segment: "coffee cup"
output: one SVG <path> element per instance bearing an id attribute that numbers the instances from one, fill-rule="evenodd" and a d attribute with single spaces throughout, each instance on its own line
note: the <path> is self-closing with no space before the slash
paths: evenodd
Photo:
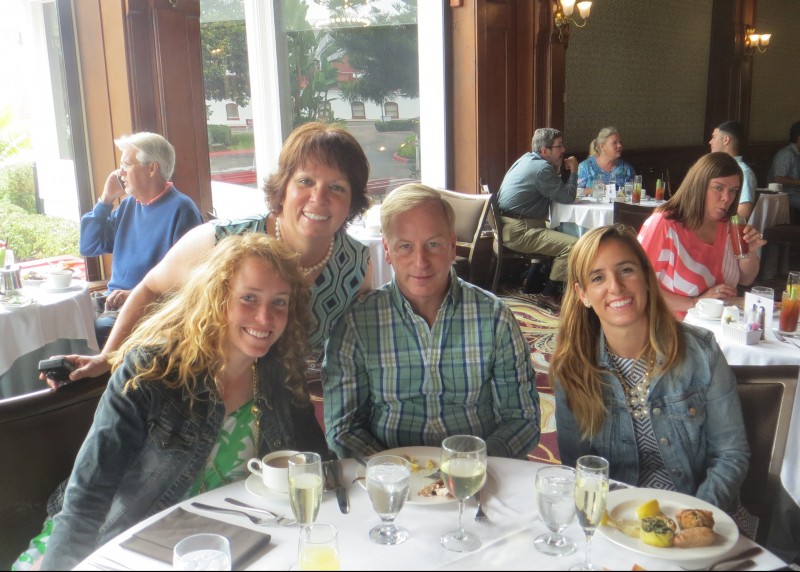
<path id="1" fill-rule="evenodd" d="M 722 300 L 710 298 L 704 298 L 697 301 L 696 308 L 699 314 L 704 317 L 709 318 L 717 319 L 721 318 L 723 312 L 724 304 Z"/>
<path id="2" fill-rule="evenodd" d="M 288 461 L 291 456 L 298 453 L 297 451 L 287 450 L 280 450 L 268 454 L 261 459 L 252 458 L 248 461 L 247 466 L 251 473 L 260 477 L 267 488 L 279 492 L 288 492 Z"/>
<path id="3" fill-rule="evenodd" d="M 782 184 L 778 183 L 769 183 L 768 188 L 771 191 L 782 191 Z"/>
<path id="4" fill-rule="evenodd" d="M 73 269 L 58 269 L 56 270 L 50 270 L 47 274 L 48 285 L 52 288 L 60 289 L 69 287 L 71 283 L 73 275 Z"/>

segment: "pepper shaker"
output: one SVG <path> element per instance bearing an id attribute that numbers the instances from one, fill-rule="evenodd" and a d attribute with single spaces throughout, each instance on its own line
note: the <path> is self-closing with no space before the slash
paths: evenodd
<path id="1" fill-rule="evenodd" d="M 765 309 L 763 306 L 759 306 L 758 311 L 758 321 L 761 332 L 760 340 L 765 340 Z"/>

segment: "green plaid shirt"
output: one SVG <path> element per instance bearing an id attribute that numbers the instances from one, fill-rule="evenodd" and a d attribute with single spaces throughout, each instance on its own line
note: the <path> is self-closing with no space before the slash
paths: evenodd
<path id="1" fill-rule="evenodd" d="M 438 447 L 446 436 L 458 434 L 478 435 L 486 441 L 489 455 L 523 458 L 539 441 L 539 399 L 528 346 L 510 309 L 495 296 L 461 280 L 451 270 L 451 287 L 431 328 L 421 316 L 415 314 L 393 280 L 356 302 L 334 328 L 327 344 L 322 374 L 324 393 L 324 412 L 329 446 L 343 457 L 354 451 L 366 456 L 389 448 L 425 445 Z"/>

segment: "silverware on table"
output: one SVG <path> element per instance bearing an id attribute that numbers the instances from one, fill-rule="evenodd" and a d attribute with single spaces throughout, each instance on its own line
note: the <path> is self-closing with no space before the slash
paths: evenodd
<path id="1" fill-rule="evenodd" d="M 341 461 L 338 459 L 332 459 L 323 463 L 323 470 L 325 482 L 325 490 L 332 490 L 336 492 L 337 500 L 341 513 L 345 514 L 349 513 L 350 508 L 347 490 L 343 483 Z"/>
<path id="2" fill-rule="evenodd" d="M 488 522 L 488 517 L 483 510 L 482 505 L 482 501 L 483 489 L 480 489 L 476 495 L 476 497 L 478 504 L 478 508 L 474 518 L 476 522 L 483 523 Z"/>
<path id="3" fill-rule="evenodd" d="M 215 512 L 244 516 L 250 520 L 254 524 L 262 526 L 269 525 L 274 525 L 278 523 L 278 519 L 274 517 L 260 517 L 247 513 L 243 511 L 218 507 L 197 502 L 192 502 L 191 506 L 204 510 Z"/>
<path id="4" fill-rule="evenodd" d="M 692 570 L 710 571 L 715 570 L 738 570 L 746 568 L 754 564 L 753 560 L 738 561 L 742 559 L 748 559 L 762 553 L 764 548 L 758 546 L 754 546 L 747 549 L 722 558 L 702 568 Z M 721 565 L 734 562 L 734 565 L 719 568 Z"/>
<path id="5" fill-rule="evenodd" d="M 277 523 L 283 526 L 290 526 L 296 523 L 295 519 L 286 517 L 264 508 L 256 507 L 235 499 L 227 497 L 223 500 L 232 505 L 268 515 L 276 519 Z"/>

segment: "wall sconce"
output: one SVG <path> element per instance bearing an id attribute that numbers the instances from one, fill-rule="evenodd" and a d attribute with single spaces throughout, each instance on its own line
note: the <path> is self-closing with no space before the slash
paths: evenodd
<path id="1" fill-rule="evenodd" d="M 771 38 L 771 34 L 757 34 L 755 28 L 751 26 L 745 26 L 745 45 L 744 52 L 746 57 L 752 56 L 752 55 L 757 49 L 760 54 L 766 52 L 766 48 L 769 44 Z"/>
<path id="2" fill-rule="evenodd" d="M 558 30 L 559 41 L 563 40 L 563 36 L 570 23 L 580 28 L 584 27 L 589 16 L 592 2 L 588 0 L 577 2 L 578 9 L 582 23 L 572 18 L 576 2 L 576 0 L 557 0 L 557 7 L 554 19 L 555 26 Z"/>

